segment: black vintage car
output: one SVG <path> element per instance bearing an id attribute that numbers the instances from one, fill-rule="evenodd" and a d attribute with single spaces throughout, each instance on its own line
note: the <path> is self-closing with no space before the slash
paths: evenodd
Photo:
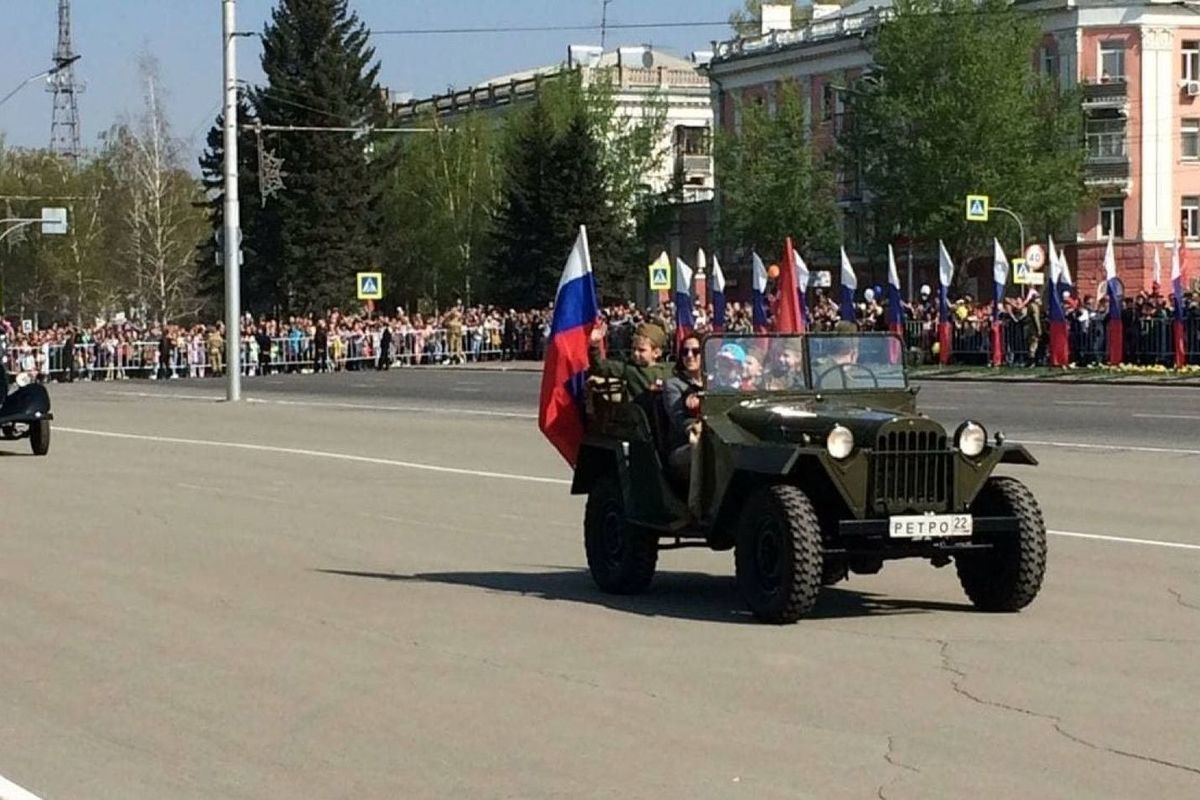
<path id="1" fill-rule="evenodd" d="M 10 392 L 10 377 L 0 363 L 0 440 L 13 440 L 29 438 L 34 455 L 47 455 L 50 446 L 52 417 L 49 395 L 44 386 L 31 381 L 26 373 L 17 373 Z"/>
<path id="2" fill-rule="evenodd" d="M 584 522 L 586 556 L 595 582 L 603 591 L 632 594 L 649 587 L 660 550 L 691 546 L 734 551 L 737 583 L 750 609 L 762 622 L 792 623 L 814 608 L 820 589 L 854 573 L 874 574 L 890 559 L 920 558 L 940 567 L 953 562 L 966 595 L 982 611 L 1016 611 L 1031 603 L 1041 588 L 1046 562 L 1046 533 L 1042 514 L 1032 493 L 1016 479 L 992 474 L 999 464 L 1036 465 L 1032 454 L 968 419 L 951 432 L 916 409 L 917 390 L 907 385 L 901 341 L 893 335 L 845 333 L 792 336 L 719 336 L 705 339 L 700 412 L 686 453 L 668 446 L 667 419 L 660 392 L 647 392 L 628 402 L 621 386 L 596 380 L 591 383 L 587 434 L 575 468 L 572 492 L 588 496 Z"/>

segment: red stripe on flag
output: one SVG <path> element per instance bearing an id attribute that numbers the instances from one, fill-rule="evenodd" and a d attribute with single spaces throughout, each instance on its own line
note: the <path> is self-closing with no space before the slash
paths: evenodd
<path id="1" fill-rule="evenodd" d="M 1123 361 L 1123 320 L 1110 318 L 1107 324 L 1107 337 L 1108 365 L 1120 365 Z"/>
<path id="2" fill-rule="evenodd" d="M 998 367 L 1003 363 L 1003 328 L 1001 322 L 991 322 L 990 330 L 991 336 L 991 365 Z"/>
<path id="3" fill-rule="evenodd" d="M 1175 359 L 1175 369 L 1182 369 L 1187 364 L 1187 353 L 1185 331 L 1185 327 L 1183 321 L 1177 319 L 1173 321 L 1173 332 Z"/>
<path id="4" fill-rule="evenodd" d="M 951 322 L 939 322 L 938 329 L 939 353 L 939 362 L 943 365 L 949 364 L 950 360 L 952 344 L 952 329 Z"/>
<path id="5" fill-rule="evenodd" d="M 583 394 L 588 366 L 588 347 L 591 325 L 584 325 L 555 335 L 548 341 L 541 386 L 539 408 L 539 429 L 573 468 L 584 436 Z"/>
<path id="6" fill-rule="evenodd" d="M 1049 322 L 1049 344 L 1048 353 L 1050 366 L 1065 367 L 1069 362 L 1069 341 L 1067 324 L 1065 320 Z"/>

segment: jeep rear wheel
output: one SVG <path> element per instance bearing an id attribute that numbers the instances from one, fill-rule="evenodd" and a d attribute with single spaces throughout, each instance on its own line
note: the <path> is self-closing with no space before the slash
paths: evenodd
<path id="1" fill-rule="evenodd" d="M 810 611 L 815 604 L 823 579 L 823 549 L 819 523 L 811 501 L 799 488 L 787 485 L 774 485 L 759 489 L 748 500 L 739 519 L 735 552 L 736 578 L 740 592 L 756 618 L 764 622 L 776 624 L 793 623 Z"/>
<path id="2" fill-rule="evenodd" d="M 1041 511 L 1031 492 L 1019 481 L 1012 478 L 995 476 L 988 479 L 972 507 L 972 513 L 981 516 L 1009 516 L 1017 519 L 1018 530 L 979 537 L 992 545 L 991 549 L 961 554 L 955 557 L 957 573 L 965 593 L 978 609 L 990 612 L 1016 612 L 1031 603 L 1040 590 L 1045 573 L 1047 550 L 1045 525 Z"/>
<path id="3" fill-rule="evenodd" d="M 649 586 L 655 571 L 658 551 L 656 534 L 630 523 L 627 518 L 620 485 L 616 475 L 608 474 L 596 481 L 588 495 L 584 521 L 585 549 L 590 572 L 597 586 L 603 591 L 616 594 L 635 594 L 643 592 Z"/>

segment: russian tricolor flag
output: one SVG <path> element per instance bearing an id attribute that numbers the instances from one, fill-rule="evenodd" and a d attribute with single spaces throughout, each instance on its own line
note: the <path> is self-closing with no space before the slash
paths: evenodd
<path id="1" fill-rule="evenodd" d="M 1051 236 L 1048 243 L 1050 273 L 1047 296 L 1049 327 L 1048 359 L 1051 366 L 1064 367 L 1069 363 L 1069 341 L 1067 324 L 1060 286 L 1062 263 Z"/>
<path id="2" fill-rule="evenodd" d="M 901 296 L 900 281 L 892 245 L 888 244 L 888 275 L 886 287 L 887 306 L 886 311 L 886 320 L 889 331 L 899 336 L 902 342 L 906 341 L 905 334 L 905 319 Z M 893 363 L 899 363 L 898 353 L 893 353 Z"/>
<path id="3" fill-rule="evenodd" d="M 1006 288 L 1010 265 L 1005 253 L 998 240 L 994 238 L 993 289 L 993 298 L 991 324 L 991 362 L 993 366 L 1000 366 L 1003 361 L 1003 340 L 1001 319 L 1000 315 L 1002 303 L 1006 294 Z"/>
<path id="4" fill-rule="evenodd" d="M 692 291 L 693 270 L 682 259 L 677 257 L 676 264 L 674 286 L 674 299 L 676 320 L 676 343 L 680 342 L 694 331 L 695 325 Z"/>
<path id="5" fill-rule="evenodd" d="M 1117 272 L 1112 234 L 1110 230 L 1104 258 L 1107 294 L 1109 305 L 1107 324 L 1107 336 L 1108 364 L 1119 365 L 1123 360 L 1123 337 L 1122 305 L 1123 291 Z"/>
<path id="6" fill-rule="evenodd" d="M 857 289 L 857 278 L 843 245 L 841 249 L 840 298 L 839 313 L 841 320 L 852 322 L 857 322 L 857 315 L 854 303 L 854 296 Z"/>
<path id="7" fill-rule="evenodd" d="M 1187 357 L 1187 352 L 1185 332 L 1184 280 L 1181 257 L 1182 242 L 1176 241 L 1172 255 L 1171 287 L 1174 301 L 1173 320 L 1173 334 L 1175 358 L 1175 369 L 1181 369 L 1186 365 Z"/>
<path id="8" fill-rule="evenodd" d="M 767 270 L 760 256 L 755 251 L 752 255 L 752 325 L 756 333 L 765 333 L 768 329 L 769 323 L 767 309 L 766 291 L 768 279 Z"/>
<path id="9" fill-rule="evenodd" d="M 798 300 L 800 311 L 806 330 L 812 326 L 806 298 L 806 292 L 810 282 L 810 271 L 806 263 L 793 246 L 792 251 L 795 268 L 795 277 L 798 295 Z"/>
<path id="10" fill-rule="evenodd" d="M 725 292 L 726 280 L 716 255 L 714 252 L 711 279 L 711 286 L 713 310 L 713 331 L 722 332 L 726 326 L 726 301 Z"/>
<path id="11" fill-rule="evenodd" d="M 599 313 L 595 282 L 591 266 L 586 229 L 582 226 L 568 258 L 557 290 L 552 324 L 545 355 L 539 405 L 539 428 L 573 468 L 584 436 L 584 394 L 589 360 L 588 356 L 589 338 Z"/>
<path id="12" fill-rule="evenodd" d="M 954 270 L 954 265 L 942 241 L 939 239 L 939 287 L 938 322 L 939 362 L 944 365 L 949 363 L 952 349 L 952 326 L 950 318 L 950 311 L 948 291 L 952 281 Z"/>

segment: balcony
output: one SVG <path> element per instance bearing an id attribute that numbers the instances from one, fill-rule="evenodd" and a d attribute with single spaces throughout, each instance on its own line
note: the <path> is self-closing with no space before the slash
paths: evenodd
<path id="1" fill-rule="evenodd" d="M 1127 157 L 1088 157 L 1085 166 L 1085 183 L 1089 186 L 1124 186 L 1129 183 L 1130 175 L 1130 163 Z"/>
<path id="2" fill-rule="evenodd" d="M 713 170 L 713 160 L 711 156 L 703 155 L 685 155 L 676 156 L 676 165 L 678 170 L 683 172 L 684 176 L 707 176 L 712 174 Z"/>
<path id="3" fill-rule="evenodd" d="M 1124 78 L 1096 82 L 1082 83 L 1080 87 L 1082 91 L 1082 105 L 1085 111 L 1104 109 L 1116 109 L 1126 114 L 1128 110 L 1128 95 L 1127 84 Z"/>

